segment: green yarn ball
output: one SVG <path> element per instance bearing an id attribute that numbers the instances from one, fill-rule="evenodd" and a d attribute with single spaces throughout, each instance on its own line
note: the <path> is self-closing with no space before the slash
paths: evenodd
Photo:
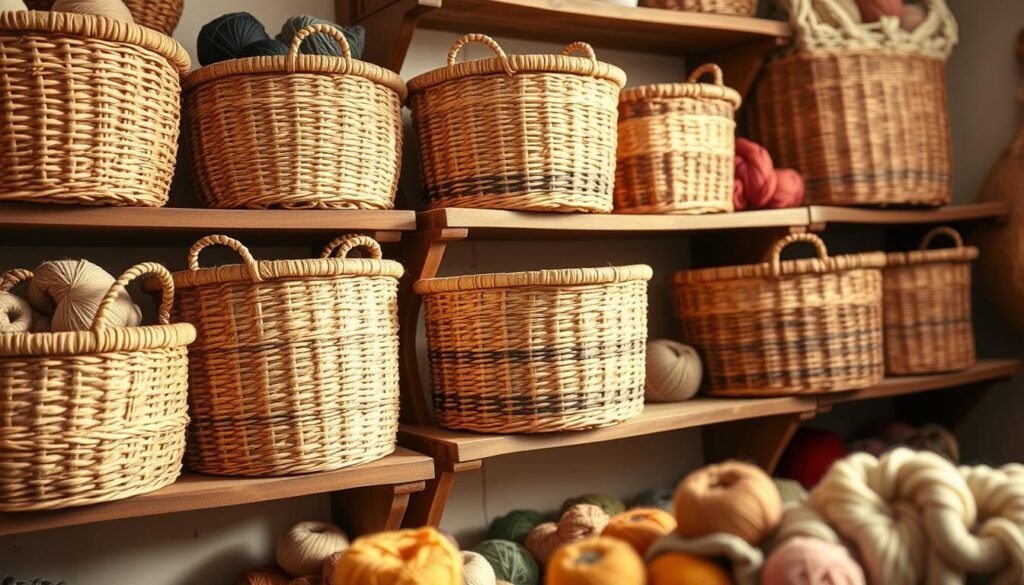
<path id="1" fill-rule="evenodd" d="M 614 516 L 623 512 L 626 510 L 625 504 L 619 499 L 609 495 L 603 494 L 588 494 L 568 499 L 561 505 L 560 516 L 565 514 L 568 509 L 579 504 L 591 504 L 597 506 L 610 516 Z"/>
<path id="2" fill-rule="evenodd" d="M 314 24 L 326 24 L 340 30 L 344 35 L 349 45 L 353 59 L 360 59 L 363 53 L 365 41 L 365 31 L 362 26 L 357 25 L 350 27 L 342 26 L 323 19 L 307 15 L 301 15 L 289 19 L 275 38 L 290 47 L 293 40 L 300 30 Z M 341 57 L 342 53 L 341 47 L 337 40 L 327 34 L 319 33 L 314 33 L 305 38 L 300 46 L 300 53 Z"/>
<path id="3" fill-rule="evenodd" d="M 507 540 L 491 539 L 480 543 L 473 550 L 484 557 L 494 569 L 497 579 L 507 581 L 513 585 L 538 585 L 539 579 L 539 567 L 531 554 L 523 545 Z"/>
<path id="4" fill-rule="evenodd" d="M 488 530 L 487 539 L 507 540 L 523 544 L 532 529 L 546 520 L 545 514 L 532 510 L 514 510 L 493 520 Z"/>
<path id="5" fill-rule="evenodd" d="M 652 489 L 641 493 L 631 502 L 631 508 L 658 508 L 670 513 L 674 513 L 674 492 L 672 489 L 665 488 L 661 489 Z"/>

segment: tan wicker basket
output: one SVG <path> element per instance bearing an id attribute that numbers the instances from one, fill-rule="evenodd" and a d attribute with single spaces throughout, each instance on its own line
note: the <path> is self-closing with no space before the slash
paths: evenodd
<path id="1" fill-rule="evenodd" d="M 639 414 L 643 408 L 647 327 L 647 284 L 653 273 L 648 265 L 557 270 L 470 276 L 425 280 L 415 283 L 415 291 L 425 297 L 425 319 L 433 386 L 434 413 L 439 425 L 449 428 L 496 433 L 532 433 L 586 429 L 616 424 Z"/>
<path id="2" fill-rule="evenodd" d="M 0 108 L 6 119 L 0 126 L 0 201 L 11 201 L 93 205 L 160 206 L 166 203 L 178 147 L 180 108 L 179 75 L 191 67 L 187 52 L 173 39 L 144 27 L 88 15 L 27 11 L 0 11 Z"/>
<path id="3" fill-rule="evenodd" d="M 812 234 L 793 234 L 778 241 L 762 264 L 691 270 L 676 273 L 673 281 L 676 312 L 682 326 L 683 338 L 702 354 L 710 394 L 728 396 L 760 396 L 823 393 L 863 388 L 881 382 L 884 376 L 882 341 L 882 295 L 881 270 L 886 258 L 882 252 L 829 257 L 823 242 Z M 794 242 L 814 243 L 818 258 L 780 261 L 782 249 Z"/>
<path id="4" fill-rule="evenodd" d="M 928 19 L 912 33 L 899 30 L 898 22 L 854 23 L 841 15 L 833 0 L 791 0 L 792 22 L 797 31 L 797 49 L 770 60 L 763 69 L 750 115 L 749 133 L 769 150 L 778 166 L 796 168 L 804 176 L 810 203 L 840 205 L 943 205 L 951 199 L 951 149 L 947 106 L 945 61 L 956 41 L 956 24 L 943 0 L 928 0 Z M 821 13 L 828 9 L 841 28 L 823 22 Z"/>
<path id="5" fill-rule="evenodd" d="M 401 160 L 403 130 L 400 109 L 406 94 L 404 83 L 396 74 L 372 64 L 352 59 L 345 36 L 331 25 L 315 24 L 298 31 L 287 55 L 230 60 L 194 70 L 185 80 L 186 118 L 194 172 L 205 204 L 220 208 L 321 208 L 392 209 L 394 204 Z M 298 54 L 303 39 L 317 31 L 334 37 L 343 48 L 344 57 Z"/>
<path id="6" fill-rule="evenodd" d="M 748 16 L 753 16 L 757 13 L 758 0 L 641 0 L 640 5 L 647 7 L 692 12 Z"/>
<path id="7" fill-rule="evenodd" d="M 570 44 L 561 55 L 508 55 L 488 36 L 473 33 L 457 40 L 448 55 L 447 66 L 409 80 L 410 102 L 418 137 L 424 190 L 430 207 L 463 207 L 566 212 L 608 212 L 612 210 L 616 143 L 617 103 L 626 76 L 619 68 L 597 61 L 592 48 L 585 43 Z M 497 55 L 493 58 L 457 63 L 455 58 L 465 44 L 483 42 Z M 569 56 L 580 51 L 585 57 Z"/>
<path id="8" fill-rule="evenodd" d="M 129 8 L 135 23 L 158 31 L 169 36 L 172 35 L 182 15 L 185 0 L 124 0 L 125 5 Z M 50 10 L 54 0 L 25 0 L 26 7 L 33 10 Z"/>
<path id="9" fill-rule="evenodd" d="M 696 68 L 687 83 L 650 85 L 624 90 L 620 98 L 615 193 L 615 212 L 620 213 L 676 213 L 695 214 L 733 211 L 733 195 L 735 168 L 735 112 L 742 101 L 737 91 L 724 86 L 721 69 L 712 63 Z M 698 79 L 706 73 L 713 74 L 713 84 L 697 83 Z"/>
<path id="10" fill-rule="evenodd" d="M 186 464 L 196 471 L 228 475 L 281 475 L 330 470 L 378 459 L 394 451 L 399 410 L 397 288 L 402 269 L 398 263 L 381 259 L 378 243 L 363 235 L 338 238 L 316 259 L 256 261 L 240 242 L 216 234 L 199 240 L 189 252 L 189 270 L 173 274 L 179 292 L 178 317 L 197 326 L 198 340 L 189 350 L 191 418 Z M 200 269 L 198 261 L 199 252 L 211 245 L 227 245 L 240 255 L 244 263 Z M 357 247 L 368 247 L 373 258 L 346 258 Z"/>
<path id="11" fill-rule="evenodd" d="M 99 307 L 91 331 L 0 334 L 0 512 L 54 509 L 110 501 L 153 491 L 174 482 L 180 473 L 187 422 L 187 345 L 195 339 L 195 329 L 189 324 L 168 324 L 175 291 L 169 273 L 159 264 L 145 263 L 134 266 L 118 278 Z M 159 312 L 159 325 L 110 329 L 105 322 L 113 302 L 131 280 L 146 275 L 154 275 L 164 292 Z M 16 270 L 3 274 L 0 290 L 6 291 L 32 276 L 30 271 Z"/>
<path id="12" fill-rule="evenodd" d="M 934 373 L 962 370 L 974 365 L 976 358 L 971 303 L 971 262 L 978 257 L 978 248 L 965 247 L 959 233 L 947 227 L 938 227 L 926 234 L 918 251 L 888 254 L 886 267 L 883 274 L 886 373 L 898 375 Z M 928 249 L 933 239 L 941 234 L 951 238 L 956 246 L 951 248 Z"/>

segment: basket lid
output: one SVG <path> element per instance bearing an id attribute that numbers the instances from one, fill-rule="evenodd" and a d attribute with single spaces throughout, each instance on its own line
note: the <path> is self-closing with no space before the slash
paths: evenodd
<path id="1" fill-rule="evenodd" d="M 585 76 L 608 80 L 621 88 L 625 85 L 626 75 L 622 69 L 606 63 L 598 61 L 592 47 L 585 42 L 578 42 L 567 45 L 562 54 L 530 55 L 507 55 L 494 40 L 484 34 L 468 34 L 457 40 L 449 52 L 446 66 L 419 75 L 409 80 L 408 89 L 410 93 L 420 91 L 442 83 L 467 77 L 505 73 L 510 76 L 519 73 L 561 73 Z M 455 62 L 461 47 L 474 42 L 484 43 L 495 53 L 496 57 L 457 63 Z M 571 56 L 575 52 L 582 52 L 584 57 Z"/>
<path id="2" fill-rule="evenodd" d="M 378 243 L 366 235 L 348 235 L 335 238 L 323 249 L 320 258 L 279 260 L 255 260 L 247 248 L 237 240 L 223 235 L 211 235 L 201 239 L 194 244 L 188 254 L 188 270 L 175 272 L 173 276 L 175 285 L 179 288 L 190 288 L 213 284 L 236 282 L 259 282 L 286 278 L 348 276 L 390 277 L 397 279 L 403 275 L 403 266 L 397 262 L 382 259 L 382 252 Z M 199 252 L 212 245 L 222 245 L 233 249 L 241 258 L 243 263 L 204 268 L 199 266 Z M 358 248 L 370 250 L 371 258 L 346 258 L 347 254 Z"/>
<path id="3" fill-rule="evenodd" d="M 620 96 L 620 103 L 624 103 L 669 98 L 690 98 L 726 101 L 732 105 L 734 110 L 740 107 L 742 99 L 738 91 L 724 85 L 722 69 L 716 64 L 708 63 L 699 67 L 692 72 L 686 83 L 667 83 L 639 86 L 623 90 Z M 702 83 L 697 81 L 703 76 L 709 73 L 713 74 L 713 83 Z"/>
<path id="4" fill-rule="evenodd" d="M 414 291 L 421 294 L 500 288 L 609 284 L 633 281 L 649 281 L 653 275 L 653 270 L 649 265 L 642 265 L 613 266 L 590 268 L 562 269 L 471 275 L 420 280 L 414 284 Z"/>
<path id="5" fill-rule="evenodd" d="M 896 252 L 888 253 L 886 257 L 887 266 L 903 266 L 941 262 L 970 262 L 979 256 L 978 248 L 964 245 L 961 235 L 954 229 L 944 226 L 940 226 L 929 231 L 922 240 L 918 250 L 903 252 Z M 935 238 L 943 235 L 948 237 L 953 241 L 954 247 L 933 249 L 928 249 Z"/>
<path id="6" fill-rule="evenodd" d="M 182 45 L 170 37 L 147 27 L 106 17 L 92 15 L 58 12 L 19 10 L 21 11 L 0 11 L 0 30 L 13 31 L 34 31 L 73 35 L 115 42 L 135 45 L 152 51 L 164 57 L 183 75 L 192 67 L 190 57 Z"/>
<path id="7" fill-rule="evenodd" d="M 678 284 L 692 284 L 754 278 L 776 278 L 806 274 L 820 274 L 859 269 L 875 269 L 882 268 L 886 261 L 885 252 L 874 252 L 835 256 L 829 256 L 823 240 L 809 233 L 796 233 L 779 240 L 767 254 L 768 261 L 756 264 L 699 269 L 676 272 L 673 280 Z M 818 257 L 792 260 L 780 260 L 780 254 L 784 248 L 795 242 L 808 242 L 813 244 L 817 251 Z"/>
<path id="8" fill-rule="evenodd" d="M 341 31 L 327 24 L 317 23 L 300 29 L 296 34 L 290 46 L 288 56 L 261 56 L 227 60 L 199 68 L 186 76 L 183 82 L 183 90 L 190 90 L 212 80 L 239 75 L 300 73 L 307 74 L 350 75 L 364 78 L 374 83 L 384 86 L 398 94 L 403 103 L 408 93 L 405 84 L 396 73 L 374 64 L 352 58 L 348 43 Z M 315 33 L 322 33 L 333 37 L 340 45 L 343 53 L 341 57 L 299 53 L 301 45 L 305 37 Z"/>

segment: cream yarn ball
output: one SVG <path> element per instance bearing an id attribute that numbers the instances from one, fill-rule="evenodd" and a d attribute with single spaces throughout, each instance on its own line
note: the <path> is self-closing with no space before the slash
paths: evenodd
<path id="1" fill-rule="evenodd" d="M 122 0 L 57 0 L 52 4 L 51 11 L 92 15 L 104 17 L 128 23 L 135 23 L 131 13 Z"/>
<path id="2" fill-rule="evenodd" d="M 663 339 L 649 341 L 647 345 L 646 362 L 645 400 L 649 402 L 674 402 L 687 400 L 693 397 L 699 390 L 703 374 L 703 368 L 699 355 L 692 347 L 673 340 Z"/>
<path id="3" fill-rule="evenodd" d="M 0 334 L 29 332 L 33 326 L 33 316 L 31 308 L 27 302 L 14 294 L 0 291 Z"/>
<path id="4" fill-rule="evenodd" d="M 277 543 L 276 556 L 278 565 L 295 578 L 308 575 L 319 574 L 326 559 L 335 553 L 347 549 L 349 544 L 348 538 L 341 529 L 331 524 L 315 521 L 299 522 L 287 532 L 281 536 Z"/>
<path id="5" fill-rule="evenodd" d="M 45 315 L 52 315 L 51 331 L 66 331 L 87 330 L 91 328 L 100 304 L 115 282 L 114 277 L 98 266 L 86 260 L 61 260 L 45 262 L 36 269 L 27 289 L 27 299 L 34 309 Z M 108 314 L 107 322 L 112 327 L 134 327 L 141 325 L 142 315 L 140 308 L 132 302 L 130 295 L 125 291 L 121 291 Z"/>
<path id="6" fill-rule="evenodd" d="M 496 585 L 497 581 L 495 571 L 487 559 L 480 554 L 472 551 L 462 551 L 461 554 L 463 562 L 463 579 L 464 585 Z"/>

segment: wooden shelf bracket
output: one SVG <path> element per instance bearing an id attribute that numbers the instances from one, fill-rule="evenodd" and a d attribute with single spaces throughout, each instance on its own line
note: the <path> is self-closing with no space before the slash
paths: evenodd
<path id="1" fill-rule="evenodd" d="M 337 22 L 347 25 L 362 25 L 366 31 L 366 42 L 362 59 L 399 73 L 410 45 L 420 17 L 430 11 L 441 6 L 441 0 L 335 0 Z"/>

